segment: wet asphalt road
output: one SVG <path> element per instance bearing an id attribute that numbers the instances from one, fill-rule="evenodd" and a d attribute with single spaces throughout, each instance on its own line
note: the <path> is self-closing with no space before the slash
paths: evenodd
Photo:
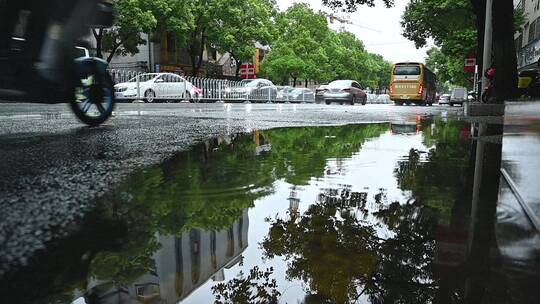
<path id="1" fill-rule="evenodd" d="M 50 242 L 67 235 L 76 229 L 75 223 L 92 207 L 97 199 L 111 190 L 134 171 L 160 162 L 204 140 L 229 133 L 249 132 L 255 129 L 302 126 L 337 125 L 376 122 L 414 122 L 417 116 L 431 115 L 453 117 L 461 117 L 463 110 L 459 107 L 398 107 L 391 105 L 342 106 L 338 105 L 244 104 L 119 104 L 113 118 L 102 126 L 95 128 L 89 128 L 79 123 L 69 110 L 67 105 L 0 104 L 0 211 L 0 278 L 15 267 L 28 263 L 30 259 Z"/>

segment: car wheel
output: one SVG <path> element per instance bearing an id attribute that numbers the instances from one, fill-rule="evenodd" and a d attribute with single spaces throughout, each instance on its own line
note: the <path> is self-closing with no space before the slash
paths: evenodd
<path id="1" fill-rule="evenodd" d="M 328 100 L 325 100 L 326 105 L 330 105 L 332 103 Z"/>
<path id="2" fill-rule="evenodd" d="M 358 97 L 354 96 L 351 98 L 350 105 L 355 105 L 356 102 L 357 104 L 357 98 Z"/>
<path id="3" fill-rule="evenodd" d="M 398 106 L 402 106 L 403 104 L 403 102 L 401 101 L 395 101 L 395 105 Z"/>
<path id="4" fill-rule="evenodd" d="M 190 92 L 188 91 L 187 91 L 184 93 L 183 100 L 186 101 L 193 103 L 194 101 L 192 97 Z"/>
<path id="5" fill-rule="evenodd" d="M 365 96 L 362 102 L 362 105 L 366 105 L 367 101 L 367 96 Z"/>
<path id="6" fill-rule="evenodd" d="M 144 93 L 145 99 L 145 100 L 147 103 L 151 103 L 155 101 L 156 96 L 155 92 L 151 89 L 149 89 Z"/>

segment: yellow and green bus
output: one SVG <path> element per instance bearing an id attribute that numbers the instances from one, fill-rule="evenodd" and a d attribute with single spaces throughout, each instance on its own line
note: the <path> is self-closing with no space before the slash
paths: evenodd
<path id="1" fill-rule="evenodd" d="M 435 74 L 428 69 L 423 63 L 403 62 L 394 64 L 391 75 L 390 92 L 390 99 L 397 105 L 409 104 L 430 105 L 434 103 L 436 98 L 436 79 Z"/>

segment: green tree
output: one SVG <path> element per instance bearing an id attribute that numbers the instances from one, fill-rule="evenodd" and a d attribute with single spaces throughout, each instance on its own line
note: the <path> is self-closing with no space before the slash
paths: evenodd
<path id="1" fill-rule="evenodd" d="M 262 74 L 271 79 L 284 85 L 288 84 L 289 79 L 293 79 L 296 86 L 296 80 L 301 74 L 306 64 L 302 58 L 298 57 L 288 43 L 284 41 L 277 41 L 272 47 L 271 51 L 261 63 L 261 68 Z"/>
<path id="2" fill-rule="evenodd" d="M 329 32 L 326 16 L 324 14 L 315 12 L 306 4 L 302 3 L 298 3 L 293 5 L 284 12 L 276 16 L 276 23 L 278 36 L 270 54 L 265 58 L 261 64 L 261 68 L 264 74 L 269 76 L 274 79 L 283 81 L 292 78 L 295 85 L 298 78 L 319 80 L 325 72 L 324 64 L 328 59 L 324 50 L 322 44 Z"/>
<path id="3" fill-rule="evenodd" d="M 448 82 L 453 85 L 471 87 L 472 83 L 466 79 L 472 76 L 464 72 L 463 67 L 464 58 L 476 49 L 477 41 L 477 33 L 474 14 L 469 0 L 451 0 L 447 1 L 435 0 L 423 0 L 409 3 L 402 17 L 403 35 L 414 43 L 418 47 L 426 46 L 428 39 L 432 38 L 438 47 L 428 51 L 426 62 L 436 73 L 438 81 L 442 83 Z"/>
<path id="4" fill-rule="evenodd" d="M 273 15 L 275 15 L 274 1 L 270 0 L 238 0 L 236 1 L 222 1 L 217 3 L 216 10 L 221 12 L 219 22 L 215 30 L 211 31 L 212 35 L 210 40 L 217 50 L 230 53 L 236 62 L 236 76 L 238 78 L 241 62 L 251 61 L 254 54 L 255 41 L 265 45 L 269 45 L 274 35 Z"/>
<path id="5" fill-rule="evenodd" d="M 402 25 L 404 29 L 404 36 L 415 42 L 418 47 L 426 45 L 427 38 L 433 38 L 437 46 L 441 47 L 441 51 L 447 58 L 447 70 L 456 72 L 458 67 L 463 65 L 463 60 L 471 51 L 476 50 L 478 64 L 481 72 L 487 68 L 482 66 L 486 1 L 482 0 L 422 0 L 420 1 L 411 1 L 408 5 L 402 19 Z M 517 64 L 513 39 L 513 33 L 523 25 L 523 16 L 520 12 L 508 13 L 514 11 L 512 1 L 493 1 L 492 31 L 493 43 L 492 51 L 493 66 L 499 71 L 496 76 L 495 95 L 498 102 L 514 96 L 516 92 Z M 454 73 L 453 82 L 458 83 L 463 83 L 460 73 Z"/>
<path id="6" fill-rule="evenodd" d="M 375 6 L 376 0 L 322 0 L 323 4 L 336 9 L 342 9 L 346 11 L 352 12 L 357 10 L 358 6 L 365 5 L 371 7 Z M 394 0 L 380 0 L 386 7 L 390 7 L 394 5 Z"/>
<path id="7" fill-rule="evenodd" d="M 263 62 L 261 67 L 264 75 L 273 80 L 286 84 L 291 78 L 295 86 L 298 79 L 328 82 L 337 79 L 354 79 L 369 87 L 383 87 L 388 86 L 391 64 L 383 59 L 380 55 L 371 54 L 366 51 L 362 42 L 353 34 L 345 31 L 339 32 L 332 31 L 328 28 L 327 15 L 321 12 L 314 12 L 307 4 L 295 4 L 285 12 L 278 15 L 276 22 L 277 26 L 277 36 L 270 52 Z"/>
<path id="8" fill-rule="evenodd" d="M 136 54 L 138 51 L 138 46 L 142 44 L 146 44 L 146 41 L 141 37 L 141 33 L 148 33 L 156 27 L 157 21 L 152 12 L 146 8 L 142 0 L 114 0 L 113 5 L 114 5 L 115 17 L 113 27 L 108 29 L 92 29 L 93 36 L 96 40 L 96 54 L 99 58 L 103 58 L 103 51 L 108 52 L 107 60 L 109 63 L 116 54 L 126 55 L 129 54 Z M 166 0 L 157 0 L 158 3 Z"/>
<path id="9" fill-rule="evenodd" d="M 427 51 L 428 56 L 426 59 L 426 65 L 437 75 L 437 81 L 438 91 L 443 92 L 447 91 L 445 85 L 449 84 L 457 86 L 471 87 L 472 84 L 467 80 L 468 74 L 463 71 L 463 61 L 461 58 L 444 54 L 439 48 L 433 47 Z"/>

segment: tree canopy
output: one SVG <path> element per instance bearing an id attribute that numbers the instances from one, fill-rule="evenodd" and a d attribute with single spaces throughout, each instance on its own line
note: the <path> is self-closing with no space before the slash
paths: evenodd
<path id="1" fill-rule="evenodd" d="M 352 12 L 357 10 L 359 6 L 364 5 L 371 7 L 375 6 L 377 1 L 373 0 L 322 0 L 323 4 L 332 8 L 338 9 L 339 8 L 346 11 Z M 394 5 L 394 0 L 379 0 L 385 7 L 390 7 Z"/>
<path id="2" fill-rule="evenodd" d="M 177 0 L 114 0 L 116 16 L 113 28 L 102 30 L 93 30 L 97 42 L 98 56 L 102 56 L 101 51 L 110 53 L 109 62 L 115 54 L 134 54 L 138 52 L 137 46 L 147 42 L 141 37 L 141 33 L 149 33 L 153 41 L 160 41 L 164 33 L 172 34 L 176 43 L 188 51 L 194 75 L 202 65 L 202 56 L 204 49 L 208 46 L 212 46 L 221 51 L 232 53 L 238 61 L 249 60 L 253 54 L 255 41 L 266 45 L 272 39 L 273 19 L 275 4 L 273 0 L 239 0 L 235 1 L 225 0 L 191 0 L 187 1 Z"/>
<path id="3" fill-rule="evenodd" d="M 138 46 L 142 44 L 146 44 L 146 41 L 141 37 L 141 33 L 147 33 L 157 26 L 157 21 L 155 17 L 152 13 L 144 4 L 143 0 L 115 0 L 114 3 L 115 18 L 113 27 L 109 29 L 93 29 L 92 31 L 96 41 L 97 56 L 102 57 L 102 50 L 109 53 L 107 61 L 111 61 L 114 55 L 118 53 L 124 55 L 135 54 L 139 51 Z M 157 0 L 156 3 L 165 2 Z"/>
<path id="4" fill-rule="evenodd" d="M 414 42 L 417 48 L 427 46 L 429 39 L 433 39 L 438 48 L 433 48 L 428 51 L 428 57 L 425 62 L 435 72 L 440 83 L 471 87 L 472 83 L 466 79 L 472 76 L 463 72 L 463 63 L 467 55 L 475 51 L 477 43 L 476 19 L 470 0 L 450 0 L 446 1 L 436 0 L 422 0 L 420 1 L 412 1 L 408 4 L 402 17 L 403 36 Z"/>
<path id="5" fill-rule="evenodd" d="M 391 64 L 380 56 L 366 51 L 362 42 L 354 34 L 344 31 L 337 32 L 328 28 L 327 14 L 313 11 L 307 4 L 300 3 L 293 5 L 283 13 L 278 14 L 276 19 L 277 31 L 275 40 L 271 47 L 271 51 L 263 61 L 261 67 L 264 75 L 277 82 L 286 83 L 292 78 L 296 84 L 296 79 L 309 80 L 314 80 L 318 82 L 327 82 L 337 79 L 354 79 L 371 88 L 388 86 Z"/>

